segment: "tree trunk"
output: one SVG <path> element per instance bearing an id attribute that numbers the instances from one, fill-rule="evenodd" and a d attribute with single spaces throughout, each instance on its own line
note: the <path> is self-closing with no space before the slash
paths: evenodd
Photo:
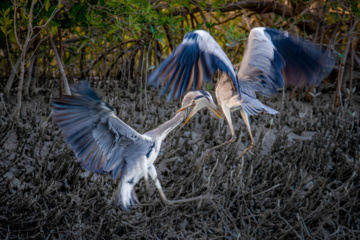
<path id="1" fill-rule="evenodd" d="M 20 76 L 18 88 L 17 98 L 17 102 L 16 106 L 14 110 L 14 115 L 13 119 L 16 120 L 18 120 L 20 114 L 20 110 L 22 105 L 22 92 L 24 79 L 25 67 L 25 60 L 26 48 L 25 46 L 20 57 L 21 61 L 20 62 Z"/>
<path id="2" fill-rule="evenodd" d="M 38 81 L 38 58 L 39 54 L 37 52 L 36 55 L 36 60 L 34 62 L 33 72 L 34 76 L 32 79 L 31 84 L 32 82 L 30 89 L 30 93 L 33 94 L 36 92 L 36 84 Z"/>
<path id="3" fill-rule="evenodd" d="M 151 39 L 149 44 L 148 53 L 147 59 L 148 59 L 147 61 L 148 65 L 147 63 L 146 68 L 145 70 L 148 71 L 149 67 L 152 66 L 152 59 L 153 45 L 152 47 L 153 43 L 153 40 Z M 154 56 L 155 58 L 155 53 Z"/>
<path id="4" fill-rule="evenodd" d="M 6 61 L 6 60 L 4 61 L 4 65 L 5 75 L 2 77 L 6 78 L 4 77 L 9 76 L 10 71 L 8 70 L 10 70 L 10 66 L 9 65 L 11 64 L 10 61 Z M 4 59 L 7 59 L 11 56 L 10 55 L 8 51 L 8 48 L 4 48 Z"/>
<path id="5" fill-rule="evenodd" d="M 23 90 L 24 97 L 28 97 L 30 92 L 29 90 L 32 78 L 35 63 L 38 59 L 37 58 L 37 52 L 35 52 L 32 57 L 26 80 L 24 86 L 24 92 Z"/>
<path id="6" fill-rule="evenodd" d="M 29 96 L 30 90 L 29 90 L 31 83 L 34 71 L 34 66 L 38 65 L 36 64 L 35 64 L 38 60 L 38 48 L 40 44 L 40 36 L 36 37 L 30 42 L 28 43 L 32 45 L 34 50 L 33 54 L 31 58 L 30 66 L 28 70 L 28 72 L 24 86 L 23 93 L 26 98 Z M 40 31 L 37 29 L 36 29 L 34 30 L 34 34 L 36 34 Z"/>
<path id="7" fill-rule="evenodd" d="M 352 96 L 352 82 L 353 74 L 354 58 L 354 43 L 351 43 L 350 58 L 350 69 L 349 74 L 348 89 L 349 93 L 348 91 L 348 98 L 349 104 L 350 104 Z"/>
<path id="8" fill-rule="evenodd" d="M 346 61 L 348 53 L 349 48 L 351 43 L 350 40 L 351 36 L 349 36 L 348 43 L 347 43 L 345 51 L 342 60 L 341 58 L 340 71 L 338 77 L 336 92 L 335 99 L 335 107 L 338 107 L 339 105 L 340 100 L 341 102 L 340 95 L 343 78 L 345 66 Z"/>
<path id="9" fill-rule="evenodd" d="M 159 46 L 158 42 L 155 38 L 154 45 L 155 43 L 154 50 L 154 67 L 156 68 L 158 64 L 159 61 L 160 63 L 160 59 L 158 62 L 157 59 L 158 61 L 158 56 Z"/>
<path id="10" fill-rule="evenodd" d="M 17 60 L 14 66 L 11 67 L 11 73 L 8 79 L 7 83 L 5 87 L 4 92 L 6 98 L 9 98 L 11 88 L 13 84 L 15 77 L 16 74 L 20 64 L 22 56 L 22 53 Z"/>
<path id="11" fill-rule="evenodd" d="M 32 17 L 33 9 L 35 4 L 35 0 L 33 0 L 28 14 L 29 16 L 27 33 L 24 45 L 21 46 L 21 45 L 17 38 L 17 43 L 19 44 L 20 48 L 22 51 L 20 58 L 20 66 L 20 76 L 18 88 L 17 98 L 17 102 L 16 106 L 14 110 L 14 121 L 18 120 L 19 117 L 22 104 L 22 95 L 24 79 L 25 69 L 26 53 L 30 44 L 29 43 L 31 39 L 33 31 L 32 24 Z"/>
<path id="12" fill-rule="evenodd" d="M 170 28 L 165 24 L 163 25 L 165 32 L 166 36 L 169 44 L 170 50 L 173 51 L 175 42 L 174 41 L 172 37 L 172 35 L 170 31 Z"/>
<path id="13" fill-rule="evenodd" d="M 84 58 L 85 60 L 85 48 L 84 46 L 81 50 L 80 61 L 80 77 L 83 81 L 86 77 L 84 67 L 85 62 Z"/>
<path id="14" fill-rule="evenodd" d="M 58 30 L 59 47 L 58 51 L 61 63 L 63 62 L 63 53 L 62 38 L 61 29 Z M 63 94 L 63 83 L 64 81 L 63 76 L 61 73 L 59 79 L 60 79 L 59 84 L 59 96 L 61 97 Z"/>
<path id="15" fill-rule="evenodd" d="M 141 77 L 141 73 L 143 66 L 143 59 L 145 50 L 145 46 L 143 45 L 141 49 L 139 60 L 137 72 L 136 75 L 137 73 L 136 79 L 139 80 L 140 78 L 140 90 L 142 87 Z"/>
<path id="16" fill-rule="evenodd" d="M 71 95 L 71 93 L 69 85 L 64 69 L 59 55 L 57 51 L 57 49 L 53 40 L 53 38 L 50 34 L 49 39 L 51 47 L 54 52 L 57 62 L 58 67 L 61 75 L 62 75 L 64 82 L 64 84 L 65 88 L 64 88 L 66 96 L 67 95 Z"/>

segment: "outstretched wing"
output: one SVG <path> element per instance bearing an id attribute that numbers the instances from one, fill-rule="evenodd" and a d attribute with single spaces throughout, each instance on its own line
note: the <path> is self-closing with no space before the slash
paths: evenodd
<path id="1" fill-rule="evenodd" d="M 278 88 L 284 87 L 284 76 L 288 85 L 299 86 L 310 85 L 321 82 L 331 71 L 334 65 L 335 61 L 333 54 L 314 44 L 299 38 L 290 35 L 286 32 L 262 27 L 257 28 L 253 28 L 250 33 L 245 51 L 237 77 L 242 91 L 251 96 L 255 96 L 255 91 L 268 97 L 276 93 Z"/>
<path id="2" fill-rule="evenodd" d="M 215 71 L 220 70 L 228 74 L 232 79 L 237 89 L 239 90 L 239 86 L 233 66 L 229 59 L 222 49 L 212 36 L 208 32 L 201 30 L 197 30 L 186 34 L 183 40 L 177 48 L 173 51 L 171 55 L 166 58 L 148 78 L 148 84 L 157 87 L 162 83 L 166 83 L 165 84 L 160 93 L 163 94 L 170 88 L 171 90 L 168 96 L 168 100 L 175 96 L 177 98 L 193 87 L 193 90 L 197 90 L 201 88 L 202 83 L 210 81 Z"/>
<path id="3" fill-rule="evenodd" d="M 62 131 L 65 140 L 68 145 L 74 152 L 77 158 L 85 169 L 99 173 L 107 172 L 111 174 L 114 179 L 120 177 L 125 165 L 136 165 L 127 161 L 136 161 L 137 157 L 133 155 L 146 155 L 146 151 L 150 151 L 153 144 L 150 138 L 140 134 L 116 117 L 111 106 L 101 100 L 91 88 L 89 82 L 84 81 L 72 87 L 73 95 L 52 100 L 53 115 L 53 119 Z M 129 151 L 133 151 L 131 159 L 129 156 Z"/>

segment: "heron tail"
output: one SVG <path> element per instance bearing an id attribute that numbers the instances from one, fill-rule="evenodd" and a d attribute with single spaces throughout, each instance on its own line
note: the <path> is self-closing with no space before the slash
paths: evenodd
<path id="1" fill-rule="evenodd" d="M 127 210 L 130 206 L 139 203 L 137 196 L 133 187 L 134 185 L 131 183 L 120 181 L 117 189 L 115 193 L 115 203 L 122 206 L 123 208 Z"/>
<path id="2" fill-rule="evenodd" d="M 263 107 L 263 110 L 270 114 L 274 114 L 272 115 L 277 114 L 279 113 L 279 112 L 263 104 L 262 103 Z"/>
<path id="3" fill-rule="evenodd" d="M 275 110 L 265 105 L 255 98 L 246 98 L 246 100 L 241 102 L 241 106 L 244 110 L 249 116 L 257 115 L 262 112 L 264 111 L 268 113 L 269 114 L 278 114 L 278 111 Z"/>

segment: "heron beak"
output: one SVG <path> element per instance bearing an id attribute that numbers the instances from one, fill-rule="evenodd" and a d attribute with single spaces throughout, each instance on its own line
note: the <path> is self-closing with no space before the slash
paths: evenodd
<path id="1" fill-rule="evenodd" d="M 184 127 L 186 124 L 191 118 L 193 116 L 200 110 L 204 107 L 206 106 L 197 105 L 195 105 L 193 104 L 192 106 L 195 106 L 186 119 L 183 125 Z M 210 109 L 215 113 L 217 117 L 222 118 L 222 114 L 220 109 L 214 104 L 211 104 L 215 106 L 207 106 Z M 186 108 L 190 107 L 190 106 L 186 106 L 188 107 L 184 107 Z"/>
<path id="2" fill-rule="evenodd" d="M 197 104 L 191 104 L 178 110 L 177 113 L 178 113 L 190 107 L 192 107 L 196 105 Z"/>
<path id="3" fill-rule="evenodd" d="M 191 117 L 197 113 L 201 108 L 197 107 L 199 106 L 195 104 L 191 105 L 194 106 L 193 110 L 192 110 L 186 119 L 183 125 L 184 126 L 185 126 L 187 122 L 191 119 Z M 188 106 L 183 109 L 190 107 L 191 106 Z"/>
<path id="4" fill-rule="evenodd" d="M 210 108 L 216 115 L 219 119 L 222 119 L 223 115 L 221 111 L 217 106 L 214 110 L 214 108 Z"/>
<path id="5" fill-rule="evenodd" d="M 193 116 L 201 109 L 206 107 L 210 109 L 214 112 L 217 117 L 221 119 L 223 115 L 221 111 L 215 103 L 211 100 L 203 98 L 197 98 L 199 99 L 186 106 L 177 111 L 177 113 L 178 113 L 190 107 L 194 107 L 186 119 L 184 123 L 184 127 L 186 124 L 191 118 Z"/>

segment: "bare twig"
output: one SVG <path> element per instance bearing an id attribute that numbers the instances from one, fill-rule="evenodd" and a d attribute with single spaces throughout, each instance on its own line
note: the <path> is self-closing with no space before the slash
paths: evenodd
<path id="1" fill-rule="evenodd" d="M 339 102 L 341 101 L 340 97 L 340 93 L 342 84 L 345 66 L 349 49 L 352 42 L 355 28 L 357 25 L 358 20 L 356 18 L 355 22 L 353 22 L 351 26 L 350 26 L 348 39 L 341 63 L 340 67 L 340 71 L 338 76 L 337 85 L 336 91 L 335 100 L 334 106 L 337 107 L 339 106 Z"/>

